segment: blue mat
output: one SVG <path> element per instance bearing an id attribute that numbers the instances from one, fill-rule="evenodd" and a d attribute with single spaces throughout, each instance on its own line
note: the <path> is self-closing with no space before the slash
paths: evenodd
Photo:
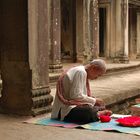
<path id="1" fill-rule="evenodd" d="M 82 126 L 83 128 L 91 130 L 100 130 L 111 131 L 115 131 L 124 133 L 128 133 L 133 134 L 140 135 L 140 127 L 125 127 L 120 125 L 113 119 L 108 123 L 106 123 L 96 122 L 83 125 Z"/>
<path id="2" fill-rule="evenodd" d="M 115 131 L 123 133 L 127 133 L 131 134 L 140 135 L 140 127 L 128 127 L 120 126 L 113 118 L 110 122 L 106 123 L 97 122 L 89 123 L 84 125 L 80 125 L 72 123 L 69 123 L 65 122 L 52 119 L 45 118 L 35 119 L 37 118 L 34 118 L 30 119 L 26 121 L 23 122 L 30 123 L 31 123 L 39 125 L 53 126 L 58 127 L 71 128 L 75 128 L 80 127 L 85 129 L 97 131 L 97 130 L 110 131 Z"/>

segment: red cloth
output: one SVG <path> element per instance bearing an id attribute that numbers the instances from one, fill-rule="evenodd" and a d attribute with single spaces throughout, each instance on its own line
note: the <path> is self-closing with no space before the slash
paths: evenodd
<path id="1" fill-rule="evenodd" d="M 111 117 L 107 115 L 100 115 L 99 117 L 101 122 L 109 122 L 111 119 Z"/>
<path id="2" fill-rule="evenodd" d="M 140 126 L 140 117 L 136 116 L 129 116 L 131 117 L 126 117 L 117 119 L 116 121 L 121 125 L 129 127 L 136 127 Z"/>

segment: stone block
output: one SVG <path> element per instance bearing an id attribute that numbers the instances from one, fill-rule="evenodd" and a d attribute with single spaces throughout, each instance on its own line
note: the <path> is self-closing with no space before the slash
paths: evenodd
<path id="1" fill-rule="evenodd" d="M 138 99 L 135 99 L 135 102 L 138 104 L 140 104 L 140 98 L 136 98 Z"/>
<path id="2" fill-rule="evenodd" d="M 131 114 L 136 116 L 140 116 L 140 104 L 136 104 L 138 105 L 134 105 L 129 109 L 131 110 Z"/>

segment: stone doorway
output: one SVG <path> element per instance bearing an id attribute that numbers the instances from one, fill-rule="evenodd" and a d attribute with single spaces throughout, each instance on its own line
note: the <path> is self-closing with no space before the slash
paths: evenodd
<path id="1" fill-rule="evenodd" d="M 105 57 L 105 53 L 106 43 L 106 8 L 99 8 L 99 56 L 101 57 Z"/>
<path id="2" fill-rule="evenodd" d="M 61 56 L 62 62 L 76 62 L 76 1 L 74 0 L 61 0 Z"/>
<path id="3" fill-rule="evenodd" d="M 136 59 L 137 49 L 137 45 L 136 47 L 137 41 L 137 7 L 135 5 L 131 4 L 129 4 L 129 55 L 130 59 Z"/>
<path id="4" fill-rule="evenodd" d="M 111 34 L 113 31 L 112 27 L 111 26 L 112 23 L 111 18 L 111 5 L 113 5 L 109 2 L 100 1 L 99 6 L 99 57 L 110 58 L 111 56 Z"/>

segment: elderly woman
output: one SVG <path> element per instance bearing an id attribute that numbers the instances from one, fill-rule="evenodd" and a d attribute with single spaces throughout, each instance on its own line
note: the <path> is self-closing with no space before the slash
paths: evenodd
<path id="1" fill-rule="evenodd" d="M 102 75 L 106 72 L 106 68 L 105 61 L 104 61 L 100 59 L 96 59 L 84 66 L 78 66 L 71 68 L 62 74 L 59 79 L 57 85 L 56 93 L 51 117 L 54 119 L 58 119 L 63 120 L 68 122 L 72 122 L 82 124 L 91 122 L 98 121 L 101 114 L 106 115 L 111 115 L 111 111 L 105 109 L 105 106 L 103 100 L 96 98 L 91 95 L 91 93 L 88 80 L 92 80 Z"/>

